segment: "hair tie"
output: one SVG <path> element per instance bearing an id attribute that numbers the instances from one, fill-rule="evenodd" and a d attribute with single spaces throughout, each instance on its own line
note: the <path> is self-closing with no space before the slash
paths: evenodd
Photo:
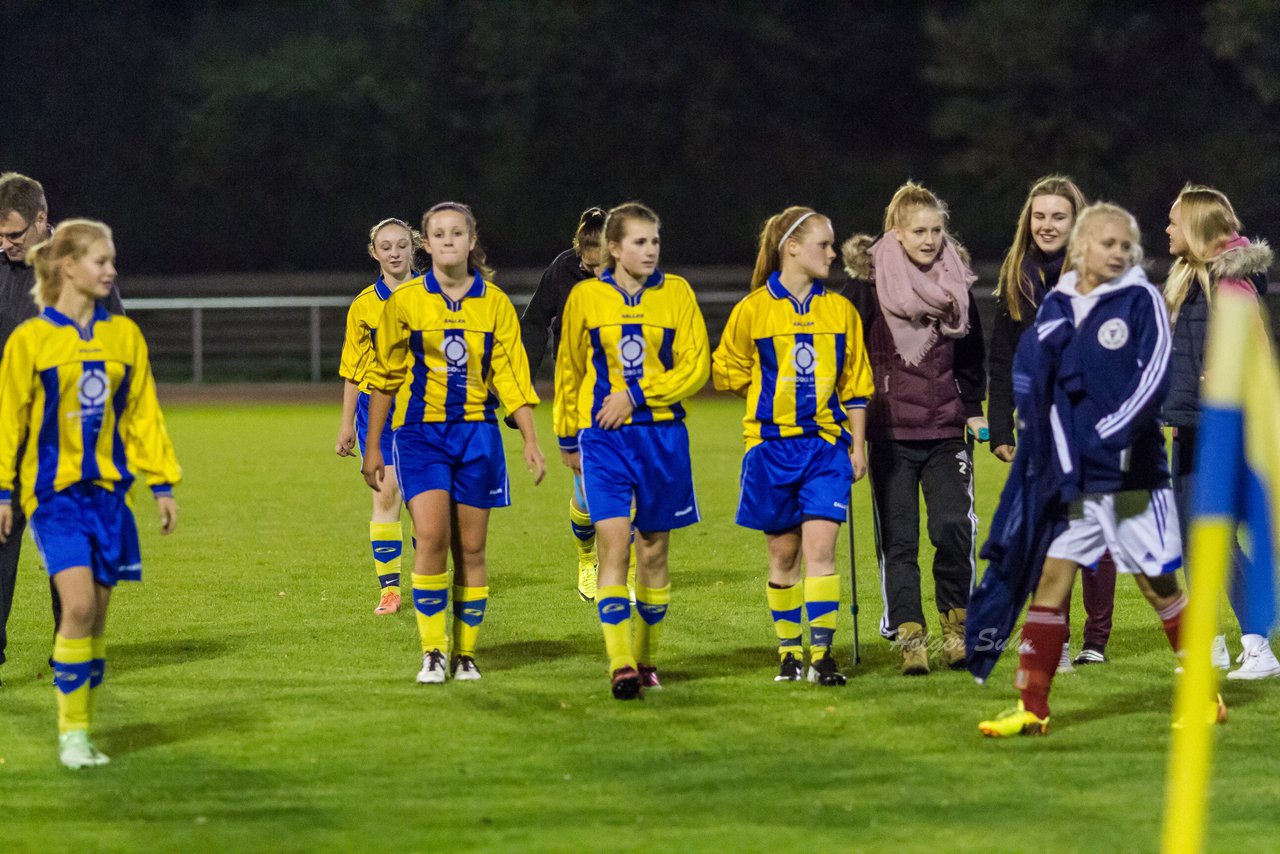
<path id="1" fill-rule="evenodd" d="M 779 252 L 781 250 L 786 241 L 799 226 L 808 218 L 815 215 L 816 211 L 809 211 L 798 218 L 787 230 L 783 235 L 778 244 Z"/>

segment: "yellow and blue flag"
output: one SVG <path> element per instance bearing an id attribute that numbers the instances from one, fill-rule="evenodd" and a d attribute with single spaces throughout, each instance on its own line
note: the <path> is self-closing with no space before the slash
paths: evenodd
<path id="1" fill-rule="evenodd" d="M 1196 585 L 1183 620 L 1184 673 L 1175 692 L 1175 716 L 1181 723 L 1172 742 L 1167 781 L 1163 847 L 1168 852 L 1202 851 L 1212 746 L 1212 717 L 1204 714 L 1205 704 L 1216 689 L 1217 673 L 1211 666 L 1210 649 L 1230 562 L 1236 558 L 1237 531 L 1243 531 L 1244 572 L 1250 594 L 1246 614 L 1239 614 L 1242 624 L 1275 625 L 1277 548 L 1280 531 L 1280 376 L 1265 314 L 1254 295 L 1223 287 L 1216 294 L 1208 337 L 1196 459 L 1198 472 L 1193 499 L 1188 561 Z"/>

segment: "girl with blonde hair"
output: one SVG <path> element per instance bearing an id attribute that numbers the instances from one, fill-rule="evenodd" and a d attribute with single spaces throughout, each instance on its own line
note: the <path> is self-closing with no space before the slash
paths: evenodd
<path id="1" fill-rule="evenodd" d="M 52 654 L 58 705 L 59 751 L 62 765 L 74 769 L 107 764 L 109 760 L 88 738 L 96 697 L 105 678 L 107 609 L 117 582 L 142 580 L 139 538 L 129 499 L 129 490 L 140 472 L 156 498 L 162 534 L 173 532 L 179 512 L 171 490 L 182 478 L 158 403 L 145 340 L 133 320 L 109 313 L 99 302 L 110 294 L 116 275 L 112 232 L 101 222 L 75 219 L 62 222 L 49 239 L 25 253 L 35 272 L 34 296 L 42 312 L 18 327 L 7 342 L 0 366 L 0 542 L 16 534 L 11 500 L 16 478 L 20 482 L 21 502 L 39 552 L 63 602 Z"/>
<path id="2" fill-rule="evenodd" d="M 919 556 L 919 502 L 922 489 L 927 510 L 927 531 L 936 549 L 933 574 L 944 661 L 951 668 L 964 667 L 966 609 L 976 572 L 975 547 L 977 520 L 973 500 L 972 459 L 965 439 L 966 429 L 980 436 L 988 427 L 982 409 L 986 384 L 983 340 L 978 312 L 969 290 L 975 279 L 965 251 L 947 231 L 948 207 L 929 190 L 910 181 L 898 189 L 887 207 L 882 236 L 855 235 L 843 244 L 845 268 L 853 280 L 852 300 L 859 310 L 876 388 L 867 410 L 869 464 L 884 607 L 879 631 L 899 646 L 904 676 L 929 673 L 928 645 L 921 596 Z"/>
<path id="3" fill-rule="evenodd" d="M 1195 452 L 1199 415 L 1200 380 L 1203 374 L 1206 333 L 1213 297 L 1220 288 L 1232 288 L 1254 296 L 1265 291 L 1273 252 L 1264 240 L 1252 242 L 1240 235 L 1242 226 L 1227 196 L 1211 187 L 1187 184 L 1171 207 L 1166 232 L 1174 262 L 1163 288 L 1173 322 L 1173 349 L 1170 392 L 1164 408 L 1164 419 L 1173 429 L 1173 484 L 1185 540 L 1197 467 Z M 1280 665 L 1267 639 L 1271 626 L 1255 624 L 1249 614 L 1249 595 L 1242 566 L 1243 555 L 1237 552 L 1227 593 L 1241 626 L 1243 650 L 1237 660 L 1241 666 L 1228 674 L 1228 678 L 1251 680 L 1280 676 Z M 1231 665 L 1224 634 L 1214 640 L 1213 657 L 1215 666 L 1226 671 Z"/>
<path id="4" fill-rule="evenodd" d="M 1065 607 L 1079 569 L 1093 567 L 1104 551 L 1111 552 L 1121 572 L 1131 575 L 1160 620 L 1174 653 L 1180 651 L 1180 623 L 1186 600 L 1177 582 L 1181 548 L 1159 413 L 1168 387 L 1170 333 L 1164 301 L 1145 276 L 1137 222 L 1126 210 L 1110 204 L 1094 204 L 1080 213 L 1068 244 L 1072 268 L 1045 299 L 1036 317 L 1036 334 L 1023 336 L 1016 358 L 1031 453 L 1018 452 L 992 526 L 992 539 L 983 552 L 993 558 L 974 601 L 974 616 L 984 625 L 1012 626 L 1026 595 L 1001 594 L 998 580 L 1016 578 L 1021 590 L 1033 588 L 1018 649 L 1019 665 L 1014 682 L 1021 695 L 1018 706 L 978 725 L 986 736 L 1044 735 L 1050 724 L 1049 695 L 1067 629 Z M 983 632 L 984 647 L 971 632 L 974 675 L 985 679 L 1006 640 Z M 1212 720 L 1225 721 L 1226 709 L 1218 696 L 1207 709 Z M 1023 501 L 1031 493 L 1037 496 L 1033 513 Z M 1020 541 L 1034 546 L 1003 549 Z M 1038 579 L 1027 571 L 1039 567 Z"/>
<path id="5" fill-rule="evenodd" d="M 1001 266 L 996 291 L 997 299 L 996 316 L 990 344 L 988 413 L 992 454 L 1005 463 L 1012 462 L 1016 446 L 1012 384 L 1012 356 L 1023 333 L 1034 324 L 1036 312 L 1044 297 L 1055 287 L 1062 273 L 1069 268 L 1066 245 L 1077 217 L 1086 204 L 1082 192 L 1071 178 L 1056 174 L 1040 178 L 1032 185 L 1020 214 L 1015 236 Z M 1100 561 L 1096 569 L 1082 577 L 1083 599 L 1087 615 L 1081 652 L 1074 660 L 1075 665 L 1105 663 L 1114 607 L 1115 565 L 1108 553 Z M 1073 670 L 1069 639 L 1063 649 L 1058 672 Z"/>
<path id="6" fill-rule="evenodd" d="M 778 640 L 779 669 L 776 681 L 798 681 L 805 676 L 800 614 L 807 609 L 810 634 L 808 681 L 830 687 L 846 683 L 831 651 L 841 587 L 835 569 L 835 547 L 840 525 L 847 519 L 851 485 L 866 473 L 865 433 L 866 405 L 874 389 L 858 315 L 847 298 L 829 291 L 823 283 L 836 256 L 831 220 L 808 207 L 791 207 L 769 218 L 761 231 L 751 292 L 734 307 L 713 358 L 712 374 L 716 387 L 746 398 L 745 440 L 737 523 L 765 534 L 769 567 L 766 595 Z"/>
<path id="7" fill-rule="evenodd" d="M 380 265 L 378 278 L 358 294 L 348 310 L 339 373 L 344 380 L 342 414 L 336 448 L 337 456 L 353 456 L 356 447 L 364 457 L 369 421 L 369 393 L 366 377 L 374 357 L 374 344 L 385 303 L 399 286 L 417 275 L 413 268 L 414 254 L 422 246 L 421 235 L 401 219 L 387 218 L 374 225 L 369 232 L 368 254 Z M 401 603 L 401 560 L 403 537 L 400 520 L 402 502 L 400 492 L 395 485 L 394 466 L 389 464 L 386 488 L 373 494 L 372 516 L 369 526 L 369 539 L 380 592 L 379 602 L 373 611 L 377 615 L 389 615 L 399 611 Z M 384 460 L 393 460 L 393 430 L 383 430 L 380 449 Z"/>

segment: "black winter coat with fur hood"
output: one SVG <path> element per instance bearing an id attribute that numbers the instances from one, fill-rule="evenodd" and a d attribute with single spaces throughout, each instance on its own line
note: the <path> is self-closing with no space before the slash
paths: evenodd
<path id="1" fill-rule="evenodd" d="M 1210 303 L 1199 284 L 1194 282 L 1178 313 L 1173 330 L 1173 349 L 1170 365 L 1170 389 L 1163 408 L 1163 417 L 1166 424 L 1175 428 L 1194 427 L 1198 424 L 1200 392 L 1204 369 L 1205 344 L 1209 320 Z M 1247 245 L 1229 249 L 1209 261 L 1207 266 L 1212 289 L 1216 290 L 1219 281 L 1226 279 L 1239 279 L 1251 282 L 1260 295 L 1266 292 L 1268 284 L 1267 271 L 1273 260 L 1272 250 L 1265 241 L 1257 241 Z"/>

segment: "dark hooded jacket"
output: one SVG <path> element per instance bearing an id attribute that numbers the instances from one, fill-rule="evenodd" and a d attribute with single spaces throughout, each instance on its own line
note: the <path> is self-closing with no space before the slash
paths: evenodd
<path id="1" fill-rule="evenodd" d="M 1164 422 L 1176 428 L 1197 426 L 1199 418 L 1200 389 L 1204 368 L 1205 346 L 1209 319 L 1210 303 L 1198 282 L 1193 284 L 1177 315 L 1173 330 L 1173 349 L 1170 366 L 1170 390 L 1163 408 Z M 1225 279 L 1248 280 L 1260 294 L 1265 293 L 1268 285 L 1267 270 L 1273 259 L 1273 252 L 1264 240 L 1225 250 L 1207 264 L 1212 289 Z"/>

